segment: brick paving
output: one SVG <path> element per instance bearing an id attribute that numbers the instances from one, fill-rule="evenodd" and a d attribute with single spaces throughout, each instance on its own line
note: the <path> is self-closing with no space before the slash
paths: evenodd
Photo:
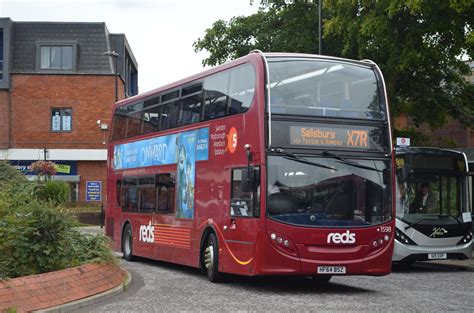
<path id="1" fill-rule="evenodd" d="M 43 309 L 56 306 L 98 294 L 109 290 L 122 284 L 127 274 L 118 266 L 109 264 L 87 264 L 85 265 L 59 271 L 29 276 L 6 280 L 0 280 L 0 312 L 14 307 L 18 312 L 26 312 Z"/>

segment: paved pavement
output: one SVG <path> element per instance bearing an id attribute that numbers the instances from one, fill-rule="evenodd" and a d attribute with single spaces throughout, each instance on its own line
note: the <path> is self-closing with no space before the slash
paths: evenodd
<path id="1" fill-rule="evenodd" d="M 471 312 L 474 305 L 474 260 L 417 262 L 411 268 L 394 265 L 392 274 L 384 277 L 345 276 L 334 277 L 328 285 L 314 285 L 311 279 L 284 277 L 245 277 L 229 275 L 224 283 L 212 284 L 197 269 L 161 262 L 143 259 L 133 262 L 121 261 L 122 266 L 131 272 L 133 279 L 129 289 L 125 293 L 81 309 L 75 312 L 147 312 L 206 311 L 243 312 L 254 311 L 258 312 L 277 311 L 415 311 L 420 312 L 445 311 Z"/>
<path id="2" fill-rule="evenodd" d="M 354 311 L 441 312 L 446 311 L 469 312 L 474 306 L 474 271 L 467 271 L 460 267 L 427 263 L 416 264 L 411 267 L 401 267 L 395 266 L 391 275 L 380 277 L 348 276 L 334 277 L 328 285 L 315 285 L 309 278 L 275 277 L 252 277 L 228 276 L 226 282 L 219 284 L 213 284 L 197 269 L 161 262 L 142 259 L 135 262 L 122 261 L 122 265 L 131 272 L 133 279 L 129 289 L 123 294 L 74 312 L 188 312 L 205 311 L 222 312 L 253 312 L 346 311 Z"/>
<path id="3" fill-rule="evenodd" d="M 471 257 L 471 259 L 465 260 L 440 260 L 425 262 L 435 264 L 452 266 L 465 267 L 467 270 L 474 271 L 474 250 L 473 253 Z M 421 263 L 423 262 L 418 262 Z"/>

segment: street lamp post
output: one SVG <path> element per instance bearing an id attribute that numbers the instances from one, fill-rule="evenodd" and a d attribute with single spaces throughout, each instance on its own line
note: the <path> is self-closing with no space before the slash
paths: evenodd
<path id="1" fill-rule="evenodd" d="M 115 58 L 115 102 L 119 101 L 118 100 L 118 61 L 119 55 L 117 52 L 113 51 L 108 51 L 103 53 L 104 56 L 107 56 Z"/>
<path id="2" fill-rule="evenodd" d="M 318 26 L 319 34 L 319 55 L 323 54 L 322 53 L 322 0 L 319 0 L 318 11 L 319 21 L 319 28 Z"/>

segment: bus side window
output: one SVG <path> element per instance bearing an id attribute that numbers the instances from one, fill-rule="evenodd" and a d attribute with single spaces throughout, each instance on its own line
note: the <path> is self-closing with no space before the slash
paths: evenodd
<path id="1" fill-rule="evenodd" d="M 226 116 L 227 112 L 228 105 L 229 99 L 228 95 L 229 79 L 229 72 L 223 72 L 207 77 L 204 82 L 204 115 L 203 120 L 208 120 Z"/>
<path id="2" fill-rule="evenodd" d="M 151 212 L 155 210 L 156 199 L 155 188 L 155 176 L 148 176 L 146 177 L 139 177 L 139 184 L 140 203 L 139 212 Z"/>
<path id="3" fill-rule="evenodd" d="M 122 180 L 118 179 L 117 178 L 116 185 L 116 204 L 120 207 L 122 207 Z"/>
<path id="4" fill-rule="evenodd" d="M 232 170 L 231 199 L 231 216 L 259 217 L 260 213 L 260 206 L 258 196 L 258 191 L 260 187 L 259 180 L 260 182 L 259 168 L 254 168 L 249 178 L 248 169 L 246 168 L 237 168 Z"/>
<path id="5" fill-rule="evenodd" d="M 138 211 L 138 188 L 137 179 L 135 178 L 125 178 L 123 181 L 123 203 L 122 210 L 125 211 L 135 212 Z"/>
<path id="6" fill-rule="evenodd" d="M 159 105 L 160 101 L 160 96 L 156 96 L 155 98 L 149 99 L 145 101 L 143 106 L 144 108 L 142 116 L 142 127 L 141 134 L 145 134 L 157 131 L 159 130 L 159 119 L 161 108 Z"/>
<path id="7" fill-rule="evenodd" d="M 179 101 L 173 101 L 171 102 L 163 105 L 161 113 L 161 122 L 160 129 L 162 130 L 177 127 L 177 124 L 179 112 Z"/>
<path id="8" fill-rule="evenodd" d="M 169 214 L 174 212 L 175 183 L 174 177 L 174 173 L 168 173 L 164 174 L 156 174 L 156 183 L 155 188 L 157 197 L 156 202 L 157 200 L 157 212 L 161 214 Z"/>
<path id="9" fill-rule="evenodd" d="M 255 72 L 252 65 L 246 63 L 245 65 L 237 67 L 231 70 L 230 75 L 230 89 L 229 93 L 230 97 L 230 105 L 228 115 L 238 114 L 247 111 L 251 104 L 254 96 L 255 86 L 256 81 Z"/>
<path id="10" fill-rule="evenodd" d="M 114 114 L 112 124 L 112 140 L 118 140 L 126 138 L 126 130 L 127 116 L 126 111 L 122 108 L 117 108 Z"/>
<path id="11" fill-rule="evenodd" d="M 127 124 L 126 137 L 128 138 L 140 135 L 141 131 L 142 113 L 141 111 L 143 107 L 143 103 L 139 103 L 137 104 L 131 105 L 127 107 L 128 111 L 127 116 Z"/>
<path id="12" fill-rule="evenodd" d="M 202 105 L 202 93 L 199 93 L 192 96 L 187 97 L 181 100 L 181 108 L 180 112 L 179 125 L 185 125 L 193 123 L 199 122 L 200 120 Z"/>

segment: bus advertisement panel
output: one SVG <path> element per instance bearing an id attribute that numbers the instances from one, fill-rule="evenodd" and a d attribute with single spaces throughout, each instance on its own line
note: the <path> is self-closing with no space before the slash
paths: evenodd
<path id="1" fill-rule="evenodd" d="M 390 273 L 394 233 L 394 172 L 390 132 L 390 122 L 382 73 L 374 63 L 311 55 L 252 52 L 247 56 L 175 83 L 117 103 L 114 110 L 111 138 L 109 145 L 108 198 L 106 213 L 106 233 L 113 238 L 116 250 L 123 251 L 127 261 L 139 256 L 203 268 L 211 281 L 218 281 L 222 273 L 249 275 L 297 275 L 310 276 L 319 281 L 328 281 L 332 275 L 385 275 Z"/>

